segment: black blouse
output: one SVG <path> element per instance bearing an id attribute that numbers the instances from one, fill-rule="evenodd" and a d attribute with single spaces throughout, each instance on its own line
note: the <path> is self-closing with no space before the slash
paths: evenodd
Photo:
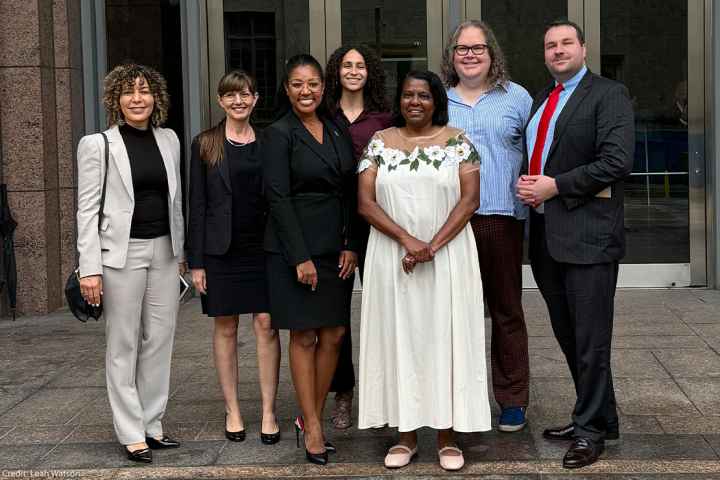
<path id="1" fill-rule="evenodd" d="M 133 190 L 135 202 L 131 226 L 130 237 L 144 239 L 155 238 L 169 234 L 168 179 L 162 156 L 151 128 L 141 130 L 126 124 L 119 128 L 129 159 L 133 185 Z"/>

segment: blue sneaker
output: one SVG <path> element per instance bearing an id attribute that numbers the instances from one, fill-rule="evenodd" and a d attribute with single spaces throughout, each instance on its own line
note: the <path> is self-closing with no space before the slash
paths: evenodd
<path id="1" fill-rule="evenodd" d="M 509 407 L 507 408 L 503 408 L 499 420 L 498 430 L 502 432 L 516 432 L 521 430 L 527 425 L 526 411 L 526 407 Z"/>

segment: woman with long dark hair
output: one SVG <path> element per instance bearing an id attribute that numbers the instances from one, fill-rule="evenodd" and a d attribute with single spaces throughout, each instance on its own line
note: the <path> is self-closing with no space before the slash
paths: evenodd
<path id="1" fill-rule="evenodd" d="M 322 68 L 313 56 L 302 54 L 288 59 L 280 92 L 281 104 L 286 106 L 286 113 L 264 131 L 263 142 L 264 179 L 270 215 L 265 238 L 271 318 L 273 328 L 290 330 L 289 354 L 292 377 L 302 414 L 295 422 L 297 432 L 303 431 L 307 461 L 318 464 L 327 464 L 328 453 L 335 448 L 325 440 L 321 421 L 324 404 L 336 365 L 343 336 L 350 319 L 350 305 L 355 268 L 357 264 L 356 226 L 357 222 L 356 205 L 357 188 L 356 163 L 349 138 L 325 115 L 322 108 L 324 85 Z"/>
<path id="2" fill-rule="evenodd" d="M 201 294 L 203 313 L 215 318 L 213 343 L 215 362 L 225 402 L 225 437 L 237 442 L 245 440 L 245 430 L 238 400 L 238 377 L 237 334 L 239 314 L 252 313 L 255 332 L 263 411 L 259 437 L 264 444 L 274 444 L 281 438 L 275 414 L 275 406 L 280 358 L 280 346 L 277 331 L 271 328 L 265 270 L 265 257 L 262 244 L 265 227 L 266 209 L 262 191 L 262 164 L 254 130 L 250 123 L 251 114 L 258 100 L 255 80 L 245 72 L 236 70 L 224 75 L 218 85 L 217 100 L 226 115 L 220 123 L 197 136 L 192 145 L 190 189 L 189 244 L 189 262 L 195 287 Z"/>
<path id="3" fill-rule="evenodd" d="M 363 45 L 346 45 L 335 50 L 328 61 L 326 71 L 326 82 L 325 102 L 329 112 L 338 124 L 347 129 L 352 140 L 355 158 L 359 159 L 368 142 L 374 133 L 392 126 L 392 115 L 385 96 L 385 74 L 379 57 L 372 49 Z M 332 422 L 335 428 L 344 429 L 351 426 L 352 403 L 355 383 L 355 375 L 352 359 L 352 344 L 351 329 L 348 327 L 343 340 L 337 367 L 330 390 L 336 392 L 334 409 L 331 415 Z M 359 269 L 361 282 L 363 278 L 365 254 L 369 229 L 367 222 L 360 222 L 361 229 L 358 233 L 359 242 Z"/>

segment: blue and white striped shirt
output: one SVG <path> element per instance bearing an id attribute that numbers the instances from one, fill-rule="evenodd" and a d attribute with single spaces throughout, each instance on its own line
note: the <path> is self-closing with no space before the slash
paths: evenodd
<path id="1" fill-rule="evenodd" d="M 480 179 L 480 207 L 475 213 L 483 215 L 504 215 L 522 219 L 527 218 L 527 208 L 516 197 L 516 185 L 522 162 L 522 135 L 529 116 L 533 100 L 523 87 L 513 82 L 509 82 L 505 85 L 497 85 L 481 96 L 473 106 L 467 105 L 453 87 L 448 90 L 449 104 L 449 125 L 464 130 L 478 152 L 481 160 Z"/>

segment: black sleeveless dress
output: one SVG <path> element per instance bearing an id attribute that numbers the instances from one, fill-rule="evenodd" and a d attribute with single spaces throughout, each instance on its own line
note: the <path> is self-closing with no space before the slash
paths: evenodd
<path id="1" fill-rule="evenodd" d="M 207 294 L 201 297 L 203 313 L 213 317 L 249 313 L 269 312 L 265 260 L 263 241 L 267 209 L 263 194 L 262 166 L 256 142 L 239 146 L 226 140 L 224 161 L 228 161 L 232 188 L 232 236 L 230 248 L 224 255 L 204 255 L 204 263 L 206 272 Z"/>

